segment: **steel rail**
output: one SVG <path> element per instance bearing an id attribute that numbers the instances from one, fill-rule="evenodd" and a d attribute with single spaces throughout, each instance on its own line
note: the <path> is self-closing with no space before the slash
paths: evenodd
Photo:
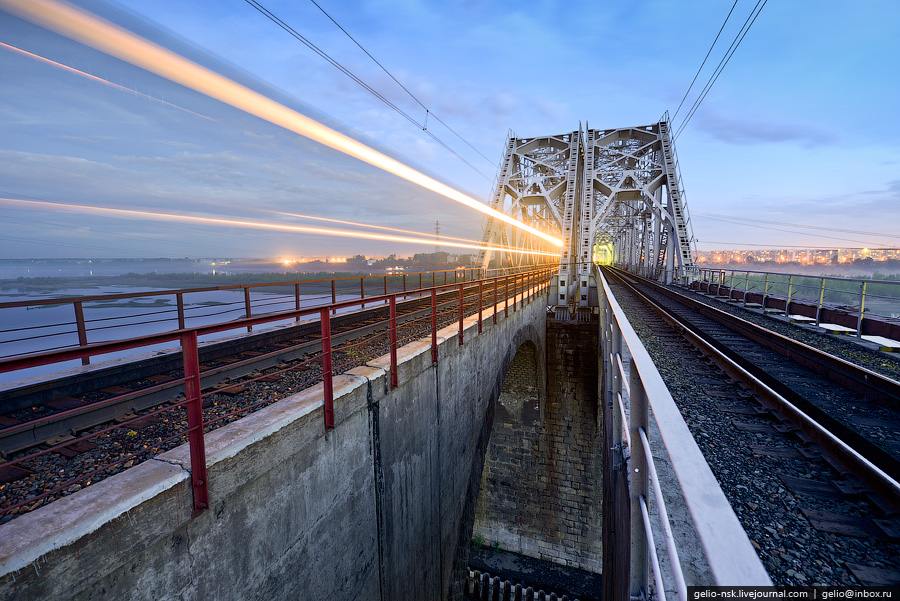
<path id="1" fill-rule="evenodd" d="M 613 277 L 637 296 L 733 379 L 743 383 L 768 406 L 785 417 L 816 444 L 894 507 L 900 508 L 900 481 L 895 475 L 898 470 L 898 461 L 864 438 L 811 404 L 756 366 L 715 340 L 710 339 L 706 333 L 662 307 L 644 294 L 620 274 L 613 272 Z"/>

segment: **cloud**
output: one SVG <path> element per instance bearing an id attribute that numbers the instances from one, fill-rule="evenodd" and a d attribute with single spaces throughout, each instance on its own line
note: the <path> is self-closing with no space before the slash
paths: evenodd
<path id="1" fill-rule="evenodd" d="M 787 142 L 795 142 L 807 148 L 817 147 L 834 144 L 838 141 L 838 136 L 833 132 L 816 125 L 781 121 L 774 119 L 734 118 L 714 111 L 699 114 L 697 121 L 692 119 L 692 125 L 699 130 L 722 142 L 737 145 L 751 145 Z"/>

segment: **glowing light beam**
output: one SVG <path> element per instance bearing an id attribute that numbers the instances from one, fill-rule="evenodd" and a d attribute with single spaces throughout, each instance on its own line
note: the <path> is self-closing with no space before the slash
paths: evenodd
<path id="1" fill-rule="evenodd" d="M 209 225 L 304 233 L 318 235 L 333 236 L 416 244 L 434 244 L 433 238 L 418 238 L 363 232 L 333 228 L 300 226 L 245 220 L 193 216 L 129 209 L 122 209 L 41 201 L 6 198 L 0 198 L 0 203 L 79 213 L 101 214 L 169 222 L 185 222 Z M 478 250 L 503 251 L 517 254 L 538 255 L 557 257 L 558 253 L 552 253 L 494 246 L 456 242 L 443 242 L 444 246 L 450 246 Z"/>
<path id="2" fill-rule="evenodd" d="M 200 114 L 175 104 L 149 95 L 132 88 L 127 87 L 88 73 L 28 51 L 0 42 L 0 46 L 14 52 L 28 57 L 72 73 L 104 84 L 110 87 L 147 98 L 153 101 L 157 101 L 164 105 L 172 107 L 211 121 L 218 122 L 216 119 Z"/>
<path id="3" fill-rule="evenodd" d="M 349 221 L 330 218 L 326 218 L 300 214 L 276 211 L 271 211 L 272 213 L 306 219 L 322 221 L 375 229 L 411 234 L 419 236 L 428 236 L 428 234 L 411 230 L 366 224 Z M 435 239 L 440 241 L 447 240 L 454 240 L 473 243 L 481 243 L 475 240 L 450 236 L 435 236 Z"/>
<path id="4" fill-rule="evenodd" d="M 0 0 L 0 7 L 28 20 L 218 100 L 379 168 L 420 186 L 537 236 L 559 247 L 563 246 L 563 241 L 492 208 L 416 170 L 275 101 L 162 47 L 81 9 L 60 1 L 52 0 Z"/>

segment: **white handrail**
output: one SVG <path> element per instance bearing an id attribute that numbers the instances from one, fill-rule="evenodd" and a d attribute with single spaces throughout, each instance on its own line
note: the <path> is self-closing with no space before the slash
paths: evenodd
<path id="1" fill-rule="evenodd" d="M 603 344 L 609 346 L 618 344 L 620 348 L 603 348 L 606 373 L 614 373 L 618 366 L 610 364 L 626 345 L 631 355 L 630 366 L 633 378 L 637 377 L 647 402 L 654 415 L 660 434 L 713 578 L 715 582 L 691 584 L 742 585 L 771 585 L 771 580 L 699 448 L 655 365 L 612 293 L 605 279 L 597 269 L 594 277 L 602 286 Z M 642 413 L 629 406 L 629 415 L 620 414 L 619 419 L 630 424 L 632 455 L 638 447 L 644 450 L 654 485 L 661 520 L 668 522 L 654 467 L 649 467 L 653 460 L 649 452 L 649 440 L 641 440 L 642 430 L 646 433 L 648 426 Z M 632 545 L 646 545 L 641 523 L 632 523 Z M 676 577 L 676 587 L 682 600 L 686 595 L 685 583 Z M 673 570 L 678 563 L 677 552 L 668 551 Z M 624 406 L 614 402 L 614 412 L 624 410 Z M 644 546 L 639 552 L 645 555 L 650 551 Z M 624 387 L 619 382 L 618 389 L 624 393 Z M 636 465 L 628 470 L 633 473 Z"/>

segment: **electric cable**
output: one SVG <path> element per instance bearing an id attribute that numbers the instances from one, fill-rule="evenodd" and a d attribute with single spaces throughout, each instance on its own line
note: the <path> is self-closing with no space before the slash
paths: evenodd
<path id="1" fill-rule="evenodd" d="M 402 116 L 415 126 L 423 131 L 444 148 L 488 181 L 493 182 L 490 178 L 442 141 L 422 124 L 361 79 L 335 59 L 319 48 L 313 43 L 255 0 L 244 0 L 249 4 L 284 30 L 332 65 L 389 107 Z"/>
<path id="2" fill-rule="evenodd" d="M 750 14 L 737 34 L 714 72 L 693 104 L 687 116 L 681 124 L 673 137 L 673 141 L 677 139 L 688 124 L 734 54 L 746 35 L 765 6 L 768 0 L 758 0 Z"/>
<path id="3" fill-rule="evenodd" d="M 693 79 L 671 119 L 674 120 L 684 103 L 702 69 L 709 57 L 732 13 L 737 4 L 738 0 L 735 0 L 721 27 Z"/>
<path id="4" fill-rule="evenodd" d="M 310 1 L 369 57 L 401 88 L 417 103 L 426 111 L 425 127 L 423 129 L 427 130 L 427 119 L 429 115 L 436 120 L 489 163 L 496 168 L 497 164 L 486 156 L 448 125 L 426 106 L 405 86 L 391 73 L 370 53 L 326 11 L 314 0 Z"/>

